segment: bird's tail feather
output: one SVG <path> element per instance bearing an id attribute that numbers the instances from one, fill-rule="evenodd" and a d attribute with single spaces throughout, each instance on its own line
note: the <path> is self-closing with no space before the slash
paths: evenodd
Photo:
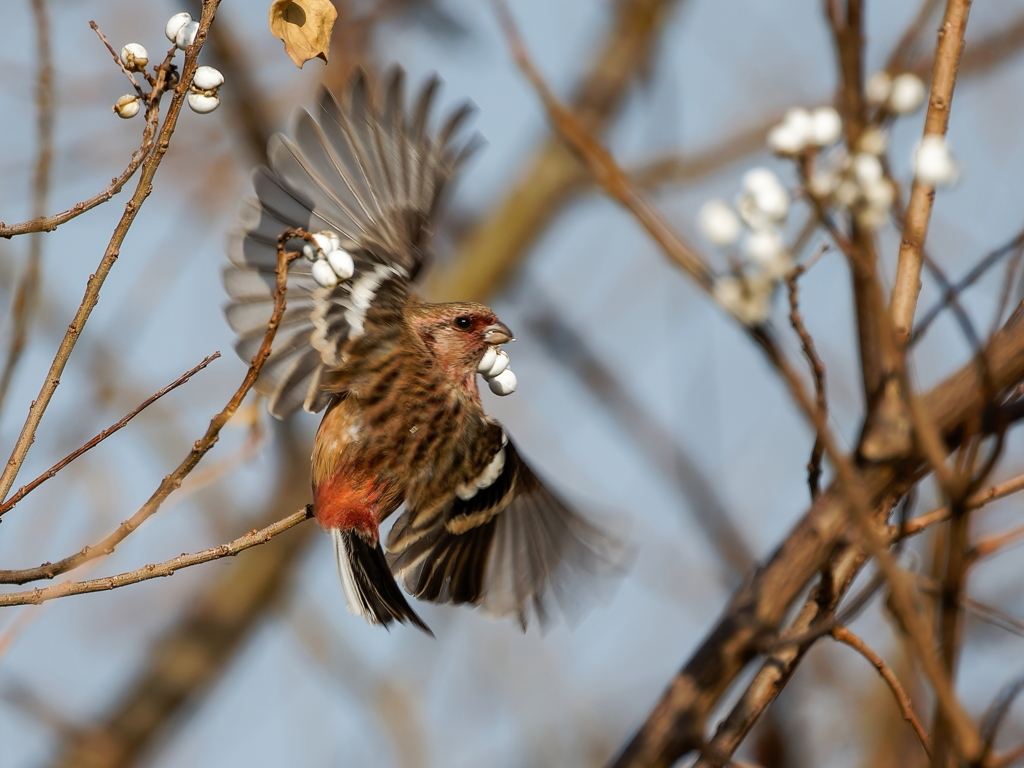
<path id="1" fill-rule="evenodd" d="M 432 636 L 432 632 L 410 606 L 392 574 L 380 545 L 357 531 L 335 528 L 331 530 L 339 573 L 348 607 L 353 614 L 361 615 L 371 623 L 387 626 L 393 621 L 410 622 Z"/>

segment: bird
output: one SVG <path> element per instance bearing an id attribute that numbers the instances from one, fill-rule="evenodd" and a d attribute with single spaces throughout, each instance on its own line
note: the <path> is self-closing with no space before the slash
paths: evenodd
<path id="1" fill-rule="evenodd" d="M 255 384 L 273 417 L 284 418 L 301 408 L 312 413 L 325 411 L 313 443 L 311 473 L 314 516 L 332 539 L 348 610 L 376 625 L 407 622 L 431 634 L 402 591 L 427 602 L 477 605 L 493 617 L 514 616 L 525 631 L 532 618 L 547 625 L 556 611 L 567 612 L 576 578 L 615 571 L 623 561 L 624 541 L 570 508 L 533 472 L 500 422 L 484 413 L 476 376 L 481 372 L 502 395 L 516 386 L 501 347 L 514 337 L 490 307 L 474 302 L 429 303 L 416 295 L 415 282 L 431 256 L 431 241 L 452 177 L 481 142 L 460 135 L 473 107 L 463 103 L 435 126 L 432 116 L 441 80 L 431 76 L 406 109 L 404 71 L 396 66 L 377 88 L 364 70 L 357 68 L 338 98 L 323 88 L 315 115 L 300 109 L 290 135 L 276 134 L 268 141 L 267 166 L 253 170 L 253 195 L 242 201 L 238 227 L 229 238 L 223 280 L 230 301 L 224 310 L 242 360 L 251 360 L 263 338 L 272 309 L 279 237 L 292 230 L 316 234 L 287 244 L 306 256 L 293 261 L 287 275 L 286 308 L 274 344 Z M 396 512 L 400 514 L 384 538 L 380 525 Z"/>

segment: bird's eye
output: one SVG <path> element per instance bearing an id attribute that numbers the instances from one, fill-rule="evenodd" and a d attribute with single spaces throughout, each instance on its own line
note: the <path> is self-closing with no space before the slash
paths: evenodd
<path id="1" fill-rule="evenodd" d="M 463 330 L 468 329 L 471 325 L 471 318 L 467 316 L 459 316 L 454 319 L 454 325 L 458 328 Z"/>

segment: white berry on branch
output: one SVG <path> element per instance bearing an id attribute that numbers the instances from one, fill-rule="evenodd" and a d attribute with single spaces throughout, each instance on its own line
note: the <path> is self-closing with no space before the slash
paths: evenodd
<path id="1" fill-rule="evenodd" d="M 112 107 L 112 111 L 120 117 L 124 119 L 129 119 L 137 115 L 141 109 L 140 101 L 137 95 L 133 94 L 126 94 L 119 98 Z"/>
<path id="2" fill-rule="evenodd" d="M 131 72 L 143 72 L 149 61 L 147 49 L 138 43 L 128 43 L 122 49 L 120 53 L 120 59 L 125 69 Z"/>

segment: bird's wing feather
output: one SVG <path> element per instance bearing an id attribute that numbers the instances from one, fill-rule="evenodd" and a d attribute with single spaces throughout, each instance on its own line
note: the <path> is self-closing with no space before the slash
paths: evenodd
<path id="1" fill-rule="evenodd" d="M 312 278 L 311 263 L 303 258 L 292 263 L 289 272 L 286 315 L 272 352 L 255 386 L 269 398 L 268 409 L 281 418 L 302 406 L 311 411 L 320 410 L 330 398 L 319 386 L 329 371 L 342 365 L 340 349 L 358 334 L 369 306 L 384 295 L 403 298 L 423 265 L 425 250 L 447 183 L 474 143 L 457 141 L 456 133 L 470 111 L 463 106 L 435 131 L 430 129 L 430 114 L 439 81 L 431 79 L 422 90 L 411 115 L 406 113 L 403 101 L 404 75 L 396 68 L 379 105 L 372 97 L 366 76 L 357 71 L 340 102 L 324 91 L 316 118 L 302 111 L 291 137 L 275 135 L 268 144 L 269 168 L 257 168 L 252 179 L 256 198 L 246 199 L 240 212 L 240 230 L 230 237 L 223 281 L 231 301 L 225 310 L 230 324 L 239 337 L 237 352 L 247 363 L 261 343 L 272 310 L 278 238 L 287 228 L 336 232 L 354 259 L 355 274 L 332 289 L 323 288 Z"/>
<path id="2" fill-rule="evenodd" d="M 410 594 L 430 601 L 478 604 L 492 616 L 516 615 L 524 629 L 531 611 L 545 625 L 556 605 L 562 613 L 572 613 L 581 592 L 568 586 L 578 575 L 618 571 L 626 552 L 623 542 L 579 516 L 543 485 L 520 456 L 512 443 L 501 439 L 484 471 L 492 473 L 480 478 L 488 484 L 471 494 L 466 483 L 447 500 L 439 515 L 429 515 L 425 525 L 415 498 L 407 501 L 407 509 L 392 528 L 387 543 L 392 570 Z"/>

